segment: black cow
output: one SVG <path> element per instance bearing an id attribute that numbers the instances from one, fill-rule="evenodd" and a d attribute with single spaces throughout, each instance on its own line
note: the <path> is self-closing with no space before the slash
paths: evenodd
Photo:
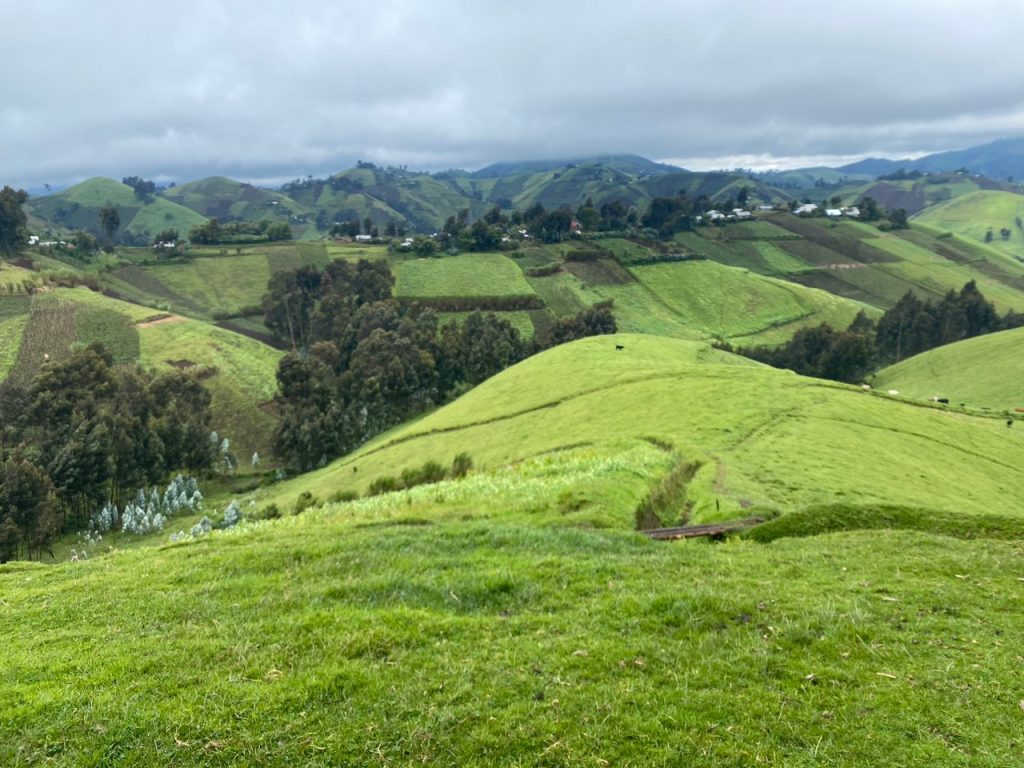
<path id="1" fill-rule="evenodd" d="M 624 345 L 615 345 L 616 350 L 620 351 L 625 349 Z"/>

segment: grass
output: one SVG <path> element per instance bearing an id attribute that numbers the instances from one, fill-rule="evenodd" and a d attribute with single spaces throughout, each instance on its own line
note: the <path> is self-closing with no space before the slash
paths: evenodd
<path id="1" fill-rule="evenodd" d="M 28 295 L 17 295 L 15 296 L 0 296 L 0 382 L 7 376 L 16 363 L 25 330 L 28 324 L 31 300 Z"/>
<path id="2" fill-rule="evenodd" d="M 363 491 L 377 476 L 394 475 L 429 458 L 447 464 L 460 451 L 469 451 L 478 467 L 495 468 L 573 445 L 652 437 L 672 446 L 687 460 L 701 465 L 688 489 L 695 522 L 742 516 L 752 507 L 788 512 L 824 503 L 897 504 L 972 515 L 999 512 L 1018 514 L 1024 483 L 1024 430 L 1007 429 L 1001 419 L 954 413 L 764 367 L 711 349 L 705 344 L 637 335 L 593 338 L 549 350 L 503 372 L 450 405 L 380 437 L 326 468 L 257 493 L 256 502 L 290 506 L 303 489 L 323 499 L 336 491 Z"/>
<path id="3" fill-rule="evenodd" d="M 1009 255 L 1024 258 L 1024 232 L 1016 225 L 1016 218 L 1024 216 L 1024 197 L 1013 193 L 991 190 L 987 191 L 979 190 L 927 208 L 915 217 L 915 221 L 946 231 L 954 232 L 975 242 L 983 243 L 987 232 L 992 231 L 993 238 L 989 246 Z M 999 231 L 1007 227 L 1011 232 L 1010 238 L 1004 241 Z"/>
<path id="4" fill-rule="evenodd" d="M 761 543 L 739 540 L 723 545 L 654 543 L 626 529 L 633 507 L 671 464 L 668 454 L 648 444 L 602 453 L 581 449 L 444 484 L 323 509 L 174 546 L 116 551 L 115 555 L 49 567 L 19 563 L 0 567 L 0 604 L 6 627 L 0 690 L 0 762 L 11 765 L 438 765 L 880 765 L 1013 765 L 1019 758 L 1020 683 L 1019 542 L 975 542 L 901 531 L 855 532 Z M 620 527 L 589 525 L 612 516 Z"/>
<path id="5" fill-rule="evenodd" d="M 479 296 L 496 297 L 533 295 L 534 291 L 515 262 L 503 255 L 491 253 L 475 253 L 444 257 L 437 259 L 413 259 L 397 261 L 393 266 L 396 282 L 394 292 L 396 296 L 404 298 L 416 298 L 462 296 L 469 297 Z"/>
<path id="6" fill-rule="evenodd" d="M 263 253 L 247 253 L 242 255 L 232 255 L 207 258 L 199 258 L 188 264 L 178 265 L 149 266 L 144 268 L 148 274 L 175 293 L 188 298 L 191 302 L 203 308 L 204 315 L 222 314 L 237 315 L 243 308 L 259 305 L 262 297 L 266 292 L 271 273 L 267 256 Z"/>
<path id="7" fill-rule="evenodd" d="M 83 305 L 75 308 L 75 328 L 77 341 L 83 344 L 87 344 L 97 341 L 103 343 L 112 354 L 116 363 L 125 363 L 137 360 L 140 355 L 140 340 L 138 331 L 129 317 L 112 309 Z"/>
<path id="8" fill-rule="evenodd" d="M 1024 376 L 1024 360 L 1020 354 L 1024 340 L 1024 327 L 1013 330 L 977 337 L 934 349 L 907 359 L 880 371 L 874 379 L 875 386 L 884 389 L 895 388 L 907 396 L 920 399 L 943 397 L 954 403 L 964 403 L 974 407 L 987 407 L 1007 410 L 1024 406 L 1024 391 L 1021 386 Z"/>
<path id="9" fill-rule="evenodd" d="M 864 306 L 820 291 L 809 290 L 785 281 L 768 278 L 748 271 L 723 266 L 710 260 L 659 264 L 631 268 L 632 274 L 668 307 L 680 316 L 685 324 L 705 334 L 730 339 L 743 339 L 745 343 L 778 343 L 790 337 L 796 327 L 827 322 L 836 327 L 845 327 Z"/>
<path id="10" fill-rule="evenodd" d="M 17 359 L 8 376 L 8 380 L 19 386 L 26 387 L 47 359 L 57 361 L 69 355 L 71 346 L 76 340 L 74 306 L 54 293 L 37 293 L 32 297 L 30 313 L 17 350 Z"/>

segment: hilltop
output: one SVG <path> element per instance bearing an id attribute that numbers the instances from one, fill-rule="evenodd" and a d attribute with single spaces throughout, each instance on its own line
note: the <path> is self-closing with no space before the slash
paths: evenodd
<path id="1" fill-rule="evenodd" d="M 98 236 L 101 232 L 98 216 L 101 208 L 115 206 L 119 211 L 121 235 L 148 245 L 156 234 L 167 229 L 176 229 L 180 232 L 187 232 L 193 227 L 203 224 L 207 219 L 195 212 L 170 200 L 158 196 L 138 197 L 133 188 L 109 178 L 97 177 L 46 197 L 30 198 L 26 206 L 28 213 L 45 225 L 61 230 L 82 229 Z"/>

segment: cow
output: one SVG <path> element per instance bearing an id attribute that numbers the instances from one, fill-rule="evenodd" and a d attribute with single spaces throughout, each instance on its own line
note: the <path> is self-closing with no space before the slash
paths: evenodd
<path id="1" fill-rule="evenodd" d="M 615 349 L 618 351 L 621 351 L 625 349 L 624 345 L 617 345 L 619 344 L 615 345 Z"/>
<path id="2" fill-rule="evenodd" d="M 1007 420 L 1006 425 L 1008 428 L 1012 428 L 1013 424 L 1014 423 L 1012 418 L 1008 419 Z"/>
<path id="3" fill-rule="evenodd" d="M 949 399 L 947 398 L 936 398 L 936 402 L 940 404 L 947 405 L 949 404 Z"/>

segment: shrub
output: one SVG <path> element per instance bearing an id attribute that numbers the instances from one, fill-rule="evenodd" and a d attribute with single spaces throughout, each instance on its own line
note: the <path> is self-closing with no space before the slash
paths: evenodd
<path id="1" fill-rule="evenodd" d="M 328 498 L 328 502 L 333 503 L 340 503 L 353 501 L 359 498 L 356 492 L 348 490 L 342 490 L 334 493 Z"/>
<path id="2" fill-rule="evenodd" d="M 463 478 L 473 467 L 473 462 L 469 454 L 465 452 L 460 452 L 453 460 L 450 475 L 453 478 Z"/>
<path id="3" fill-rule="evenodd" d="M 293 509 L 293 515 L 297 515 L 312 507 L 318 506 L 319 501 L 310 491 L 304 491 L 298 496 Z"/>

